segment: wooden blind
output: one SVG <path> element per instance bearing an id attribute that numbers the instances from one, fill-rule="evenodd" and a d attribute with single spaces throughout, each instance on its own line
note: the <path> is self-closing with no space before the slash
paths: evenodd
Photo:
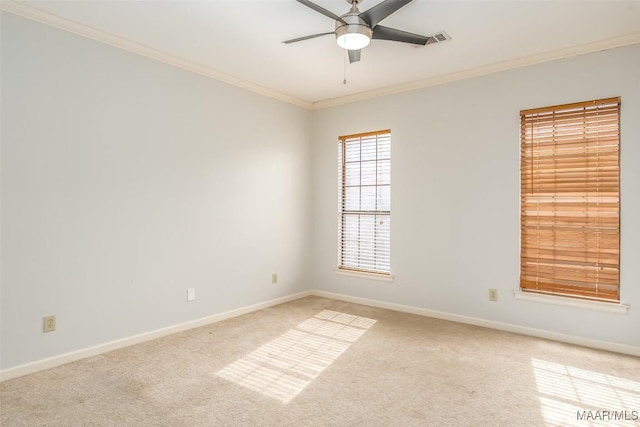
<path id="1" fill-rule="evenodd" d="M 620 207 L 619 182 L 619 123 L 620 97 L 521 111 L 521 270 L 520 283 L 521 290 L 607 301 L 619 301 L 619 211 Z"/>
<path id="2" fill-rule="evenodd" d="M 353 270 L 383 274 L 390 274 L 390 195 L 391 137 L 389 129 L 366 133 L 339 137 L 339 236 L 338 265 L 339 269 Z"/>

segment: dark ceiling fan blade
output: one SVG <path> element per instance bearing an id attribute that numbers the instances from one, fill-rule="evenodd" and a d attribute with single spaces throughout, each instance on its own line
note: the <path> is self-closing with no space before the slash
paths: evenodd
<path id="1" fill-rule="evenodd" d="M 363 19 L 369 24 L 371 28 L 375 27 L 381 21 L 399 9 L 412 1 L 413 0 L 386 0 L 358 15 Z"/>
<path id="2" fill-rule="evenodd" d="M 300 3 L 332 19 L 340 21 L 346 25 L 348 25 L 347 22 L 337 15 L 328 10 L 323 8 L 320 6 L 315 4 L 308 0 L 296 0 Z"/>
<path id="3" fill-rule="evenodd" d="M 348 50 L 349 60 L 350 63 L 352 63 L 360 61 L 361 54 L 361 50 Z"/>
<path id="4" fill-rule="evenodd" d="M 392 41 L 408 43 L 419 45 L 424 45 L 428 42 L 429 37 L 400 30 L 392 28 L 381 26 L 379 25 L 373 28 L 373 34 L 372 38 L 375 39 L 387 40 Z"/>
<path id="5" fill-rule="evenodd" d="M 288 40 L 281 42 L 287 44 L 305 40 L 314 38 L 326 35 L 333 34 L 335 33 L 333 32 L 328 32 L 324 33 L 320 33 L 301 37 Z"/>

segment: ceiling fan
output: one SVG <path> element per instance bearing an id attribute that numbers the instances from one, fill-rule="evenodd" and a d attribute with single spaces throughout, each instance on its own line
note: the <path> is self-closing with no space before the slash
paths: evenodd
<path id="1" fill-rule="evenodd" d="M 373 7 L 361 13 L 356 6 L 363 0 L 346 0 L 351 6 L 350 11 L 340 16 L 308 0 L 295 0 L 300 3 L 326 16 L 335 20 L 335 31 L 310 35 L 283 41 L 286 44 L 292 43 L 335 33 L 337 44 L 348 51 L 350 63 L 359 61 L 361 56 L 361 49 L 367 46 L 372 39 L 377 39 L 422 45 L 427 45 L 433 38 L 383 26 L 377 24 L 413 0 L 385 0 Z"/>

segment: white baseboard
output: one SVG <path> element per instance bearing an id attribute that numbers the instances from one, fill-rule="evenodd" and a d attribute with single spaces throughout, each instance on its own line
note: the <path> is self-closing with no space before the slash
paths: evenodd
<path id="1" fill-rule="evenodd" d="M 586 338 L 511 324 L 472 317 L 448 313 L 376 300 L 317 290 L 312 290 L 311 295 L 322 297 L 354 303 L 408 313 L 479 326 L 488 328 L 531 336 L 578 345 L 586 347 L 604 350 L 636 356 L 640 356 L 640 347 Z"/>
<path id="2" fill-rule="evenodd" d="M 104 353 L 176 333 L 196 328 L 246 314 L 266 308 L 298 299 L 311 295 L 310 291 L 302 292 L 282 297 L 224 312 L 144 333 L 93 346 L 49 358 L 36 361 L 10 368 L 0 371 L 0 382 L 21 376 L 33 373 Z"/>
<path id="3" fill-rule="evenodd" d="M 585 338 L 510 324 L 398 304 L 365 298 L 317 290 L 305 291 L 190 321 L 164 328 L 109 342 L 21 365 L 0 371 L 0 382 L 40 371 L 136 344 L 221 321 L 312 295 L 327 298 L 375 307 L 484 327 L 578 345 L 625 354 L 640 356 L 640 347 Z"/>

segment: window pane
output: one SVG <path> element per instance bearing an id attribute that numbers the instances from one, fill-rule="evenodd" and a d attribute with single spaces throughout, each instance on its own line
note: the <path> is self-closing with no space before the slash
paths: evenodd
<path id="1" fill-rule="evenodd" d="M 385 211 L 390 211 L 390 186 L 377 186 L 377 205 L 376 210 Z"/>
<path id="2" fill-rule="evenodd" d="M 376 185 L 376 162 L 374 161 L 361 162 L 361 174 L 362 172 L 361 181 L 361 185 Z"/>
<path id="3" fill-rule="evenodd" d="M 360 210 L 360 187 L 347 187 L 345 193 L 346 197 L 344 210 Z"/>
<path id="4" fill-rule="evenodd" d="M 363 140 L 361 144 L 361 161 L 367 161 L 376 160 L 376 142 L 375 138 L 371 139 Z"/>
<path id="5" fill-rule="evenodd" d="M 384 160 L 378 162 L 377 179 L 377 185 L 384 184 L 390 184 L 390 160 Z"/>
<path id="6" fill-rule="evenodd" d="M 390 215 L 376 215 L 376 239 L 377 243 L 376 250 L 376 269 L 386 270 L 390 269 Z"/>
<path id="7" fill-rule="evenodd" d="M 375 216 L 371 215 L 365 215 L 360 217 L 360 267 L 368 269 L 373 269 L 375 266 Z"/>
<path id="8" fill-rule="evenodd" d="M 358 253 L 359 223 L 359 219 L 357 215 L 344 215 L 343 220 L 341 250 L 342 265 L 352 267 L 357 267 Z"/>
<path id="9" fill-rule="evenodd" d="M 346 162 L 356 162 L 360 161 L 360 146 L 359 142 L 348 142 L 346 145 L 346 153 L 345 158 Z"/>
<path id="10" fill-rule="evenodd" d="M 370 210 L 368 211 L 376 210 L 376 186 L 369 186 L 367 187 L 362 187 L 361 193 L 362 195 L 362 199 L 361 210 Z"/>
<path id="11" fill-rule="evenodd" d="M 390 159 L 391 155 L 390 150 L 390 140 L 382 141 L 379 140 L 378 143 L 377 147 L 378 153 L 378 159 L 381 160 L 386 159 Z"/>
<path id="12" fill-rule="evenodd" d="M 356 242 L 358 238 L 359 232 L 359 215 L 356 214 L 352 215 L 346 214 L 343 218 L 344 229 L 343 236 L 345 241 L 351 241 Z"/>
<path id="13" fill-rule="evenodd" d="M 360 163 L 346 163 L 346 185 L 349 186 L 360 185 Z"/>

